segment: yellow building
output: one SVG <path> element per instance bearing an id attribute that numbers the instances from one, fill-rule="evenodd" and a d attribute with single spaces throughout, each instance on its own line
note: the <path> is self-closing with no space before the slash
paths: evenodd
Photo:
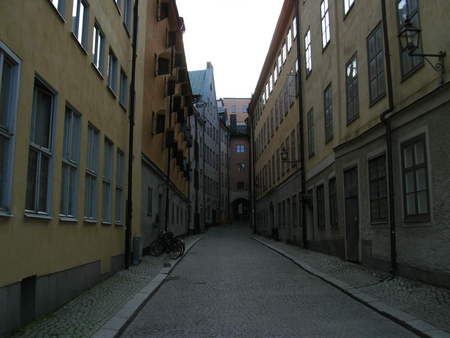
<path id="1" fill-rule="evenodd" d="M 161 230 L 167 229 L 178 235 L 187 233 L 190 220 L 190 197 L 189 193 L 190 161 L 188 149 L 192 146 L 192 139 L 188 116 L 193 113 L 192 98 L 192 91 L 187 70 L 183 41 L 184 20 L 179 16 L 175 0 L 168 1 L 143 1 L 141 11 L 146 19 L 142 44 L 144 61 L 144 85 L 142 95 L 137 95 L 141 100 L 143 115 L 140 123 L 142 144 L 142 160 L 141 199 L 143 207 L 141 211 L 141 225 L 144 249 L 148 247 Z"/>
<path id="2" fill-rule="evenodd" d="M 123 268 L 127 250 L 133 250 L 138 256 L 155 236 L 156 223 L 161 225 L 168 218 L 168 229 L 178 234 L 187 232 L 189 163 L 188 148 L 192 142 L 186 116 L 192 111 L 191 94 L 182 40 L 183 20 L 178 15 L 174 1 L 141 1 L 139 6 L 135 82 L 133 87 L 133 20 L 136 1 L 48 0 L 2 1 L 0 5 L 0 300 L 0 336 L 57 308 L 100 280 Z M 167 186 L 171 203 L 166 215 L 159 216 L 159 223 L 154 220 L 166 198 Z M 130 129 L 129 120 L 134 116 L 133 161 L 129 163 Z M 150 185 L 149 178 L 155 171 L 161 184 Z M 133 181 L 132 196 L 127 196 L 131 177 Z M 130 209 L 127 217 L 126 202 L 129 198 Z M 138 246 L 133 248 L 130 241 L 134 238 Z M 128 175 L 129 164 L 134 168 L 132 174 Z M 136 92 L 135 106 L 130 101 Z"/>
<path id="3" fill-rule="evenodd" d="M 450 199 L 448 148 L 450 139 L 446 130 L 450 124 L 449 105 L 449 75 L 441 71 L 447 57 L 444 52 L 450 50 L 450 41 L 444 32 L 449 25 L 450 2 L 443 0 L 431 2 L 411 0 L 394 1 L 322 0 L 323 1 L 298 1 L 300 62 L 301 78 L 299 96 L 301 104 L 299 121 L 303 137 L 298 142 L 303 163 L 297 163 L 301 169 L 297 187 L 300 198 L 302 212 L 296 213 L 291 201 L 281 196 L 281 208 L 274 218 L 265 205 L 280 202 L 266 197 L 263 190 L 256 205 L 260 231 L 270 234 L 272 230 L 285 241 L 299 241 L 297 229 L 301 229 L 303 245 L 348 259 L 439 285 L 448 285 L 449 250 L 447 246 Z M 262 150 L 261 158 L 255 162 L 256 174 L 264 178 L 269 152 Z M 419 44 L 414 48 L 412 40 L 408 45 L 403 38 L 406 31 L 417 33 Z M 264 92 L 258 87 L 254 97 L 252 115 L 258 116 L 256 103 Z M 256 146 L 258 146 L 258 131 L 265 126 L 260 122 L 255 127 Z M 282 189 L 282 185 L 276 185 L 272 196 Z M 289 156 L 285 153 L 284 160 L 293 160 L 293 153 Z M 286 26 L 291 21 L 284 19 Z"/>

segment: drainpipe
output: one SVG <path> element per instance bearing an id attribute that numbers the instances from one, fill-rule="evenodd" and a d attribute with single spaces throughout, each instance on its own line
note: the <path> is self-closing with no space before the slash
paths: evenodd
<path id="1" fill-rule="evenodd" d="M 125 268 L 128 269 L 131 263 L 131 248 L 132 224 L 133 200 L 132 202 L 133 194 L 133 160 L 134 136 L 135 114 L 135 91 L 136 71 L 137 49 L 138 14 L 139 0 L 136 0 L 134 6 L 133 17 L 133 21 L 132 60 L 132 76 L 130 86 L 129 118 L 129 138 L 128 161 L 128 176 L 127 199 L 126 207 L 125 234 Z"/>
<path id="2" fill-rule="evenodd" d="M 382 19 L 385 47 L 386 74 L 388 91 L 388 108 L 381 114 L 380 118 L 385 127 L 385 139 L 387 151 L 387 161 L 389 193 L 389 208 L 390 230 L 390 255 L 391 273 L 395 275 L 397 272 L 397 259 L 396 236 L 395 202 L 394 180 L 393 169 L 392 130 L 390 122 L 387 115 L 392 112 L 394 108 L 393 95 L 393 86 L 389 44 L 387 23 L 386 4 L 386 0 L 381 0 Z"/>
<path id="3" fill-rule="evenodd" d="M 300 160 L 300 169 L 301 191 L 302 201 L 301 205 L 302 223 L 302 236 L 303 248 L 308 249 L 308 239 L 306 219 L 306 208 L 305 204 L 306 200 L 305 196 L 307 195 L 306 188 L 305 161 L 305 151 L 304 132 L 303 109 L 303 91 L 301 73 L 301 45 L 300 41 L 301 37 L 300 16 L 300 0 L 297 0 L 295 8 L 296 12 L 297 44 L 296 42 L 297 52 L 297 63 L 298 67 L 297 78 L 298 91 L 299 109 L 299 118 L 300 130 L 299 134 Z"/>
<path id="4" fill-rule="evenodd" d="M 249 115 L 250 127 L 250 135 L 251 153 L 250 160 L 251 162 L 250 167 L 252 168 L 251 173 L 251 190 L 250 194 L 251 198 L 251 218 L 253 231 L 256 235 L 257 231 L 256 220 L 256 193 L 255 170 L 255 166 L 254 166 L 256 161 L 255 157 L 254 126 L 255 128 L 254 121 L 253 114 Z"/>

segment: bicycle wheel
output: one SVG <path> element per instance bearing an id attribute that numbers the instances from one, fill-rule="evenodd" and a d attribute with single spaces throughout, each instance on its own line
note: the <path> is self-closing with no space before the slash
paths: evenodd
<path id="1" fill-rule="evenodd" d="M 149 250 L 150 251 L 150 255 L 155 256 L 159 256 L 163 253 L 164 249 L 164 246 L 162 242 L 158 239 L 151 243 Z"/>
<path id="2" fill-rule="evenodd" d="M 176 240 L 173 244 L 172 248 L 171 257 L 172 259 L 176 259 L 180 257 L 184 254 L 185 246 L 184 248 L 184 243 L 180 240 Z"/>

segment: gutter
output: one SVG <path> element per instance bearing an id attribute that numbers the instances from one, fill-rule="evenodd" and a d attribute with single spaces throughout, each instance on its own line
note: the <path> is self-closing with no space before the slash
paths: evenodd
<path id="1" fill-rule="evenodd" d="M 389 45 L 386 8 L 386 0 L 381 0 L 382 21 L 384 38 L 385 49 L 384 50 L 386 66 L 386 74 L 388 90 L 388 108 L 380 116 L 380 120 L 384 125 L 386 130 L 385 135 L 385 139 L 387 151 L 387 167 L 388 173 L 389 205 L 390 243 L 390 255 L 391 273 L 395 275 L 397 271 L 396 220 L 395 215 L 395 198 L 394 183 L 393 164 L 392 129 L 388 116 L 394 109 L 392 72 L 390 56 L 390 49 Z"/>
<path id="2" fill-rule="evenodd" d="M 128 176 L 127 199 L 126 207 L 125 236 L 125 268 L 128 269 L 131 263 L 131 242 L 132 232 L 133 194 L 133 170 L 134 136 L 135 114 L 135 100 L 136 92 L 135 94 L 136 71 L 137 49 L 138 16 L 139 6 L 139 0 L 136 0 L 134 5 L 133 18 L 133 29 L 132 52 L 132 76 L 130 86 L 129 120 L 129 138 L 128 161 Z"/>
<path id="3" fill-rule="evenodd" d="M 305 160 L 305 152 L 304 131 L 303 108 L 303 90 L 301 72 L 301 45 L 300 41 L 302 34 L 301 35 L 300 18 L 300 0 L 296 0 L 296 4 L 295 9 L 296 13 L 297 43 L 296 41 L 297 53 L 297 60 L 298 70 L 297 75 L 298 95 L 299 105 L 298 103 L 299 111 L 299 118 L 300 130 L 299 134 L 300 160 L 300 164 L 301 196 L 301 208 L 302 238 L 303 248 L 308 249 L 308 237 L 306 221 L 306 205 L 307 200 L 306 185 Z"/>

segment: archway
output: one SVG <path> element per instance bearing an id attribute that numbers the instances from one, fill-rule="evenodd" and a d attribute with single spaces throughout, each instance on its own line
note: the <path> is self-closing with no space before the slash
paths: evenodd
<path id="1" fill-rule="evenodd" d="M 249 203 L 248 199 L 243 198 L 239 198 L 235 200 L 231 203 L 232 208 L 232 212 L 233 220 L 247 220 L 249 217 Z"/>

